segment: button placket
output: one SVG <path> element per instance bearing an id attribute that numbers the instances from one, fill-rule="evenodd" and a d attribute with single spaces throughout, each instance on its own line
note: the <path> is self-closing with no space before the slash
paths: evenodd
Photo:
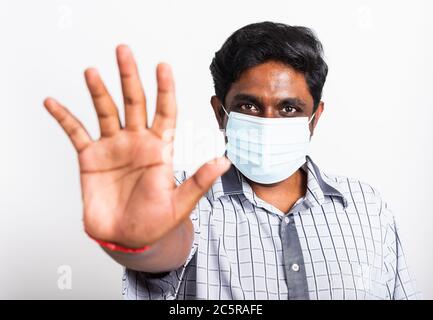
<path id="1" fill-rule="evenodd" d="M 288 291 L 288 299 L 309 299 L 308 286 L 304 264 L 304 260 L 300 241 L 295 222 L 295 218 L 293 213 L 290 213 L 282 218 L 280 232 L 282 242 L 283 250 L 284 266 Z"/>

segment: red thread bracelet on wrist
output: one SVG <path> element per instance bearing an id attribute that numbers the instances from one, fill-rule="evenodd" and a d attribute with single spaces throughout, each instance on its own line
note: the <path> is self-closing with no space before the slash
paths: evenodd
<path id="1" fill-rule="evenodd" d="M 99 245 L 112 251 L 116 251 L 126 253 L 134 253 L 136 254 L 141 253 L 150 249 L 150 246 L 145 246 L 141 248 L 129 248 L 125 247 L 112 243 L 97 239 L 94 238 L 88 234 L 87 234 L 90 238 L 99 244 Z"/>

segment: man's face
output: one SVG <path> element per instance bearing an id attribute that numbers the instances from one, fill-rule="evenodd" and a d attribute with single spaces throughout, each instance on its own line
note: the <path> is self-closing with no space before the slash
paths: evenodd
<path id="1" fill-rule="evenodd" d="M 303 74 L 286 65 L 279 62 L 270 61 L 251 68 L 243 72 L 240 77 L 231 87 L 226 97 L 224 105 L 228 113 L 233 111 L 250 115 L 269 118 L 294 117 L 311 117 L 313 113 L 313 98 L 309 92 L 305 78 Z M 221 129 L 225 128 L 227 121 L 227 116 L 221 107 L 221 102 L 216 96 L 212 96 L 211 102 Z M 320 102 L 313 120 L 310 125 L 311 135 L 323 109 L 323 102 Z"/>

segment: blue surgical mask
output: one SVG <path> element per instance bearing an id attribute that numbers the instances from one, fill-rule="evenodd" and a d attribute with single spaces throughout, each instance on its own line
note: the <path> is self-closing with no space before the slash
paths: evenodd
<path id="1" fill-rule="evenodd" d="M 228 116 L 228 120 L 225 132 L 227 138 L 227 142 L 226 146 L 227 156 L 240 172 L 249 179 L 258 183 L 270 184 L 282 181 L 289 177 L 303 165 L 309 152 L 310 140 L 310 134 L 309 125 L 314 116 L 314 114 L 309 121 L 307 117 L 275 118 L 266 118 L 254 116 L 231 111 L 229 115 L 223 106 L 224 110 Z"/>

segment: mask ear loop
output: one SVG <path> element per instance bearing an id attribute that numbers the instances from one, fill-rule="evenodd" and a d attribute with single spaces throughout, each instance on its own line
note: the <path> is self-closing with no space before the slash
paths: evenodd
<path id="1" fill-rule="evenodd" d="M 314 113 L 313 114 L 308 122 L 308 124 L 309 126 L 312 121 L 316 114 L 316 112 Z M 311 140 L 311 134 L 310 136 L 310 142 Z"/>
<path id="2" fill-rule="evenodd" d="M 314 113 L 309 120 L 308 123 L 309 125 L 311 123 L 316 114 L 317 113 Z"/>
<path id="3" fill-rule="evenodd" d="M 224 106 L 221 104 L 221 106 L 224 112 L 226 113 L 227 117 L 229 117 L 229 115 Z M 221 132 L 225 133 L 225 127 L 224 129 L 220 129 Z"/>
<path id="4" fill-rule="evenodd" d="M 227 116 L 229 116 L 229 115 L 224 106 L 222 105 L 221 104 L 222 109 L 223 109 Z"/>

